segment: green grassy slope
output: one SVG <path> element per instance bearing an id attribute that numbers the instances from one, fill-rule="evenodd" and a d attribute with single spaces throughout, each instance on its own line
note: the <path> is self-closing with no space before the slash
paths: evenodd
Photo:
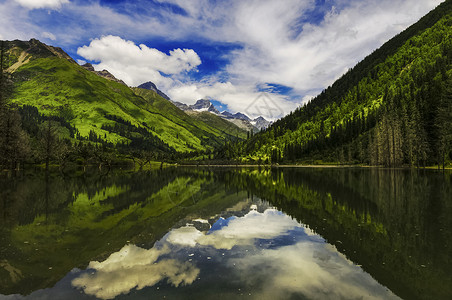
<path id="1" fill-rule="evenodd" d="M 145 132 L 161 140 L 177 151 L 202 150 L 223 144 L 223 140 L 231 137 L 225 132 L 201 122 L 192 119 L 167 101 L 157 95 L 151 95 L 146 91 L 133 90 L 125 85 L 101 77 L 85 69 L 77 64 L 60 49 L 45 45 L 36 40 L 25 42 L 17 41 L 7 42 L 10 70 L 13 74 L 16 83 L 12 101 L 19 105 L 29 105 L 37 107 L 40 113 L 47 115 L 56 115 L 62 117 L 78 130 L 81 136 L 88 136 L 91 130 L 99 136 L 113 143 L 128 142 L 130 137 L 111 129 L 119 125 L 126 123 L 138 129 L 131 136 L 139 136 Z"/>
<path id="2" fill-rule="evenodd" d="M 154 91 L 138 88 L 133 88 L 134 92 L 148 101 L 149 105 L 149 110 L 161 111 L 165 112 L 166 117 L 190 132 L 201 138 L 201 142 L 205 145 L 220 146 L 219 141 L 219 137 L 224 137 L 228 139 L 233 139 L 237 137 L 244 139 L 246 136 L 246 132 L 230 122 L 210 113 L 202 114 L 203 118 L 198 114 L 188 114 L 178 108 L 173 104 L 160 96 Z"/>
<path id="3" fill-rule="evenodd" d="M 208 112 L 192 112 L 188 111 L 187 113 L 192 117 L 205 123 L 209 125 L 214 128 L 218 129 L 225 134 L 231 135 L 242 139 L 246 139 L 247 135 L 247 131 L 244 129 L 239 127 L 233 123 L 218 116 Z"/>

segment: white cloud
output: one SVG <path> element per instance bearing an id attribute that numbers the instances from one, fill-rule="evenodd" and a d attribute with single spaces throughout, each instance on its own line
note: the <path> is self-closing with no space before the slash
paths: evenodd
<path id="1" fill-rule="evenodd" d="M 164 17 L 160 22 L 159 33 L 169 39 L 184 39 L 194 37 L 215 42 L 224 42 L 233 43 L 243 46 L 227 54 L 230 63 L 220 72 L 227 77 L 229 81 L 218 83 L 211 79 L 201 82 L 194 82 L 183 77 L 182 82 L 163 78 L 154 72 L 145 72 L 146 76 L 141 76 L 123 67 L 122 80 L 136 82 L 152 80 L 174 100 L 190 104 L 201 98 L 212 98 L 227 104 L 232 111 L 243 111 L 259 94 L 257 87 L 267 83 L 275 83 L 293 88 L 295 94 L 300 95 L 298 102 L 306 101 L 306 94 L 315 95 L 384 42 L 411 24 L 442 1 L 440 0 L 417 1 L 413 0 L 397 0 L 335 1 L 338 8 L 331 10 L 319 24 L 301 23 L 300 19 L 304 17 L 308 20 L 307 14 L 314 8 L 315 0 L 292 0 L 282 5 L 273 1 L 231 1 L 212 4 L 204 0 L 191 1 L 173 0 L 162 1 L 181 6 L 187 12 L 187 16 L 176 15 L 168 11 L 162 12 Z M 286 114 L 300 103 L 290 103 L 287 97 L 282 97 L 274 93 L 272 97 Z M 140 20 L 137 30 L 138 35 L 147 27 L 143 24 L 154 24 L 156 20 L 148 17 Z M 110 66 L 102 59 L 102 67 Z"/>
<path id="2" fill-rule="evenodd" d="M 144 1 L 136 1 L 132 11 L 126 6 L 120 11 L 96 2 L 85 4 L 54 0 L 39 1 L 27 0 L 7 0 L 0 4 L 0 36 L 7 39 L 28 39 L 49 31 L 48 22 L 41 24 L 17 4 L 44 5 L 48 8 L 60 8 L 52 17 L 64 18 L 65 22 L 52 29 L 52 34 L 58 37 L 58 46 L 65 48 L 83 45 L 89 38 L 103 36 L 94 45 L 90 45 L 91 55 L 99 60 L 98 69 L 106 68 L 117 77 L 132 85 L 137 85 L 150 80 L 175 100 L 188 103 L 192 103 L 201 97 L 210 97 L 229 105 L 231 110 L 242 111 L 259 95 L 259 87 L 266 83 L 274 83 L 294 88 L 291 97 L 300 96 L 298 102 L 308 99 L 307 95 L 315 95 L 330 84 L 342 74 L 393 36 L 416 21 L 444 0 L 331 0 L 324 3 L 336 6 L 321 21 L 310 23 L 310 13 L 315 4 L 315 0 L 286 0 L 283 4 L 270 0 L 252 1 L 158 0 L 181 7 L 187 14 L 179 14 Z M 218 54 L 228 59 L 228 64 L 219 71 L 221 76 L 214 75 L 198 82 L 184 75 L 185 71 L 197 69 L 199 54 L 181 49 L 168 54 L 145 46 L 128 44 L 129 41 L 154 40 L 177 41 L 181 44 L 188 40 L 211 45 L 216 43 L 237 45 L 232 52 Z M 272 96 L 286 114 L 299 103 L 289 103 L 289 97 L 280 97 L 275 92 Z M 105 55 L 97 51 L 103 42 L 118 45 L 118 51 L 107 46 Z M 137 54 L 153 58 L 148 61 L 138 62 Z M 119 43 L 104 37 L 123 37 Z"/>
<path id="3" fill-rule="evenodd" d="M 55 35 L 49 32 L 43 32 L 41 35 L 42 38 L 49 39 L 53 41 L 57 40 L 56 39 Z"/>
<path id="4" fill-rule="evenodd" d="M 171 85 L 174 80 L 162 74 L 175 75 L 193 70 L 202 62 L 195 51 L 191 49 L 175 49 L 166 54 L 158 50 L 142 44 L 138 46 L 132 41 L 128 41 L 116 36 L 109 35 L 91 41 L 90 45 L 78 48 L 77 53 L 81 56 L 92 61 L 98 61 L 101 63 L 92 65 L 97 69 L 107 69 L 114 75 L 123 80 L 130 85 L 138 85 L 149 80 L 160 86 L 167 87 Z"/>
<path id="5" fill-rule="evenodd" d="M 230 82 L 219 82 L 214 78 L 199 82 L 187 82 L 187 72 L 194 70 L 201 64 L 201 60 L 195 51 L 191 49 L 175 49 L 166 54 L 156 49 L 150 48 L 145 45 L 137 45 L 131 41 L 127 41 L 119 37 L 111 35 L 92 40 L 89 45 L 78 48 L 77 53 L 86 59 L 100 62 L 93 65 L 96 70 L 106 69 L 118 78 L 122 79 L 129 85 L 136 86 L 144 82 L 151 81 L 166 93 L 174 100 L 189 104 L 193 104 L 197 100 L 203 98 L 215 99 L 227 105 L 232 112 L 243 111 L 247 107 L 251 107 L 248 112 L 251 118 L 261 115 L 272 120 L 295 108 L 295 104 L 285 100 L 282 96 L 275 94 L 271 96 L 278 108 L 276 112 L 264 109 L 259 113 L 254 109 L 259 106 L 252 106 L 260 94 L 253 85 L 235 85 Z"/>
<path id="6" fill-rule="evenodd" d="M 84 273 L 72 281 L 72 286 L 82 288 L 86 294 L 93 295 L 102 299 L 111 299 L 121 294 L 125 294 L 135 287 L 138 290 L 148 286 L 152 286 L 166 278 L 168 282 L 175 286 L 190 284 L 196 279 L 199 273 L 199 269 L 187 262 L 183 262 L 173 259 L 158 259 L 163 255 L 167 254 L 171 251 L 166 247 L 159 249 L 153 248 L 148 250 L 132 245 L 126 245 L 119 251 L 112 254 L 104 262 L 91 261 L 88 268 L 96 271 L 92 274 L 88 273 Z"/>
<path id="7" fill-rule="evenodd" d="M 56 9 L 61 8 L 62 5 L 65 4 L 69 3 L 69 0 L 14 0 L 22 6 L 31 9 L 48 8 L 52 9 Z"/>
<path id="8" fill-rule="evenodd" d="M 2 39 L 11 40 L 19 39 L 23 40 L 27 40 L 33 37 L 39 36 L 42 32 L 47 30 L 38 28 L 32 24 L 32 19 L 28 15 L 28 11 L 24 9 L 15 2 L 7 1 L 3 2 L 0 2 L 0 36 L 2 36 Z"/>
<path id="9" fill-rule="evenodd" d="M 245 3 L 234 12 L 236 26 L 231 26 L 229 30 L 236 30 L 237 40 L 243 43 L 244 47 L 231 53 L 231 62 L 227 68 L 232 80 L 251 83 L 270 82 L 292 87 L 301 95 L 312 89 L 319 91 L 329 85 L 343 73 L 383 43 L 415 21 L 442 1 L 386 0 L 382 1 L 368 0 L 366 1 L 351 1 L 341 9 L 334 9 L 327 14 L 322 22 L 318 25 L 307 23 L 303 25 L 299 34 L 294 34 L 293 26 L 313 1 L 299 1 L 293 5 L 280 5 L 277 9 L 272 1 Z"/>

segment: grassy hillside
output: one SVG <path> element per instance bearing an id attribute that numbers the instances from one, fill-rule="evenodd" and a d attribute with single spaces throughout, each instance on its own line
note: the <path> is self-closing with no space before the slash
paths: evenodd
<path id="1" fill-rule="evenodd" d="M 311 101 L 275 123 L 265 132 L 247 141 L 226 149 L 225 155 L 231 157 L 240 157 L 243 161 L 256 160 L 289 163 L 300 161 L 310 162 L 317 161 L 352 163 L 361 163 L 390 166 L 405 165 L 421 165 L 443 163 L 452 159 L 450 151 L 452 138 L 452 84 L 450 83 L 452 74 L 452 1 L 448 0 L 444 2 L 414 25 L 392 39 L 366 58 Z"/>
<path id="2" fill-rule="evenodd" d="M 218 116 L 208 112 L 203 112 L 187 111 L 187 114 L 193 118 L 201 121 L 206 124 L 210 125 L 211 127 L 216 128 L 225 134 L 231 135 L 231 136 L 242 139 L 246 139 L 247 135 L 247 131 L 245 129 L 241 128 L 232 122 L 224 119 Z"/>
<path id="3" fill-rule="evenodd" d="M 130 88 L 120 83 L 103 78 L 94 73 L 87 70 L 77 64 L 60 49 L 48 46 L 36 40 L 27 42 L 15 41 L 6 43 L 8 57 L 7 68 L 13 74 L 15 86 L 11 101 L 21 106 L 26 105 L 36 107 L 41 115 L 48 116 L 57 116 L 66 121 L 75 129 L 74 137 L 102 139 L 113 144 L 121 143 L 128 144 L 138 141 L 142 144 L 147 142 L 165 152 L 174 150 L 181 152 L 209 149 L 224 144 L 224 140 L 234 137 L 220 128 L 214 128 L 198 120 L 192 119 L 166 100 L 150 91 Z"/>
<path id="4" fill-rule="evenodd" d="M 166 117 L 182 127 L 187 131 L 200 137 L 203 145 L 221 146 L 225 142 L 219 143 L 219 137 L 225 138 L 229 140 L 239 138 L 246 139 L 246 132 L 235 125 L 211 113 L 199 114 L 186 113 L 178 108 L 173 104 L 160 96 L 154 91 L 138 88 L 133 88 L 134 92 L 148 101 L 150 105 L 148 110 L 154 110 L 157 112 L 165 112 Z M 178 134 L 180 136 L 183 131 L 182 129 Z"/>

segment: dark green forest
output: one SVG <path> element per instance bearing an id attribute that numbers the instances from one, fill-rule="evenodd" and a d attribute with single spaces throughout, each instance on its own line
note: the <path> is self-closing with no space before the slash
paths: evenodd
<path id="1" fill-rule="evenodd" d="M 229 145 L 221 155 L 224 157 L 250 163 L 265 162 L 289 164 L 297 162 L 306 163 L 327 163 L 360 164 L 391 167 L 408 166 L 446 165 L 452 158 L 452 1 L 446 1 L 415 24 L 389 41 L 358 64 L 315 98 L 276 122 L 264 132 L 242 142 Z"/>

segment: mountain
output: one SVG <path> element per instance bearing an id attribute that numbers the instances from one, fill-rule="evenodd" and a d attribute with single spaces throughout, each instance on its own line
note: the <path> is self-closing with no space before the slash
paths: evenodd
<path id="1" fill-rule="evenodd" d="M 404 165 L 421 166 L 437 164 L 444 164 L 452 159 L 452 25 L 452 1 L 447 0 L 416 23 L 399 34 L 364 59 L 311 101 L 274 123 L 264 132 L 225 149 L 224 156 L 245 161 L 256 160 L 277 163 L 312 162 L 353 163 L 387 166 L 397 166 Z"/>
<path id="2" fill-rule="evenodd" d="M 204 130 L 208 132 L 213 132 L 214 134 L 224 136 L 228 139 L 239 138 L 243 139 L 246 138 L 246 129 L 224 120 L 215 113 L 218 112 L 210 102 L 209 100 L 198 100 L 196 104 L 189 106 L 182 103 L 169 100 L 165 98 L 166 101 L 156 101 L 150 99 L 156 97 L 156 94 L 160 96 L 159 91 L 156 86 L 151 81 L 146 84 L 141 85 L 137 88 L 134 88 L 135 93 L 153 102 L 153 106 L 172 115 L 175 121 L 181 119 L 182 121 L 191 125 L 195 121 L 199 121 L 197 125 L 192 126 L 186 125 L 186 128 L 193 132 L 198 132 L 197 127 L 206 127 Z M 208 129 L 205 125 L 208 124 Z"/>
<path id="3" fill-rule="evenodd" d="M 239 119 L 247 121 L 251 121 L 251 119 L 246 115 L 242 113 L 238 112 L 238 113 L 232 115 L 232 118 Z M 264 117 L 259 117 L 262 118 Z"/>
<path id="4" fill-rule="evenodd" d="M 247 132 L 251 130 L 251 129 L 247 127 L 225 119 L 215 114 L 208 111 L 199 111 L 187 110 L 186 113 L 195 119 L 203 122 L 214 128 L 216 128 L 220 130 L 226 134 L 234 136 L 240 139 L 247 139 Z"/>
<path id="5" fill-rule="evenodd" d="M 208 112 L 227 120 L 243 130 L 257 132 L 268 127 L 272 122 L 268 121 L 261 116 L 253 120 L 246 115 L 242 113 L 238 112 L 233 114 L 228 111 L 224 111 L 220 113 L 208 99 L 199 99 L 196 103 L 192 105 L 188 105 L 170 100 L 172 103 L 182 110 L 190 114 L 191 116 L 196 117 L 196 112 Z M 207 118 L 204 114 L 200 119 L 205 121 L 213 117 Z"/>
<path id="6" fill-rule="evenodd" d="M 246 138 L 246 132 L 238 127 L 233 125 L 206 111 L 206 113 L 213 116 L 210 118 L 201 118 L 191 115 L 190 111 L 183 111 L 171 102 L 161 97 L 155 91 L 136 87 L 138 88 L 133 88 L 134 93 L 139 96 L 148 101 L 151 106 L 158 111 L 165 112 L 166 117 L 171 120 L 176 124 L 184 124 L 184 129 L 191 133 L 202 137 L 202 143 L 208 145 L 219 140 L 218 137 L 222 137 L 222 139 L 233 140 L 238 137 L 241 138 Z M 216 118 L 222 121 L 211 121 Z M 221 145 L 218 144 L 213 144 L 217 147 Z M 180 137 L 181 133 L 176 134 Z"/>
<path id="7" fill-rule="evenodd" d="M 155 91 L 158 95 L 167 100 L 171 100 L 170 99 L 167 95 L 157 88 L 157 87 L 153 82 L 149 81 L 147 82 L 142 84 L 138 86 L 138 88 L 150 90 Z"/>
<path id="8" fill-rule="evenodd" d="M 8 58 L 3 62 L 14 81 L 14 92 L 10 98 L 11 102 L 18 106 L 22 117 L 23 126 L 34 139 L 41 130 L 45 120 L 51 120 L 59 137 L 73 140 L 97 142 L 113 147 L 121 145 L 121 149 L 131 149 L 156 151 L 162 155 L 168 155 L 175 152 L 202 151 L 223 145 L 226 140 L 236 139 L 236 135 L 211 126 L 199 120 L 189 116 L 162 97 L 157 91 L 151 91 L 140 88 L 130 88 L 107 71 L 96 72 L 90 65 L 80 66 L 62 50 L 33 39 L 29 41 L 2 41 L 2 57 Z"/>
<path id="9" fill-rule="evenodd" d="M 94 67 L 89 63 L 85 63 L 82 67 L 89 71 L 94 73 L 106 79 L 110 80 L 126 85 L 123 81 L 118 79 L 107 70 L 97 71 L 95 71 Z"/>
<path id="10" fill-rule="evenodd" d="M 220 115 L 224 118 L 235 124 L 241 128 L 242 128 L 248 131 L 258 132 L 265 129 L 270 126 L 273 122 L 267 120 L 261 116 L 253 120 L 248 117 L 248 116 L 244 114 L 239 112 L 235 114 L 233 114 L 227 111 L 223 111 Z"/>
<path id="11" fill-rule="evenodd" d="M 199 112 L 207 111 L 218 115 L 219 113 L 219 112 L 209 100 L 205 99 L 199 99 L 194 105 L 190 105 L 189 108 L 189 110 L 191 110 Z"/>
<path id="12" fill-rule="evenodd" d="M 204 115 L 197 117 L 196 112 L 208 112 L 227 120 L 239 128 L 239 129 L 233 127 L 238 136 L 245 137 L 245 133 L 242 131 L 250 131 L 257 132 L 268 127 L 272 122 L 266 120 L 265 118 L 261 117 L 252 120 L 246 115 L 240 112 L 233 114 L 227 111 L 219 112 L 211 102 L 209 99 L 199 99 L 194 105 L 189 105 L 179 102 L 171 100 L 167 95 L 157 88 L 157 87 L 153 82 L 149 81 L 138 86 L 138 88 L 154 91 L 163 98 L 167 100 L 181 110 L 183 110 L 191 116 L 200 120 L 207 122 L 213 126 L 217 126 L 220 124 L 227 124 L 218 120 L 212 121 L 216 118 Z M 231 126 L 229 124 L 220 128 L 221 131 Z M 93 69 L 91 71 L 95 72 L 91 65 L 87 64 Z M 84 65 L 85 69 L 86 65 Z"/>
<path id="13" fill-rule="evenodd" d="M 268 121 L 264 118 L 260 116 L 260 117 L 257 118 L 251 121 L 251 124 L 257 128 L 257 129 L 261 130 L 265 129 L 270 126 L 272 122 Z"/>

